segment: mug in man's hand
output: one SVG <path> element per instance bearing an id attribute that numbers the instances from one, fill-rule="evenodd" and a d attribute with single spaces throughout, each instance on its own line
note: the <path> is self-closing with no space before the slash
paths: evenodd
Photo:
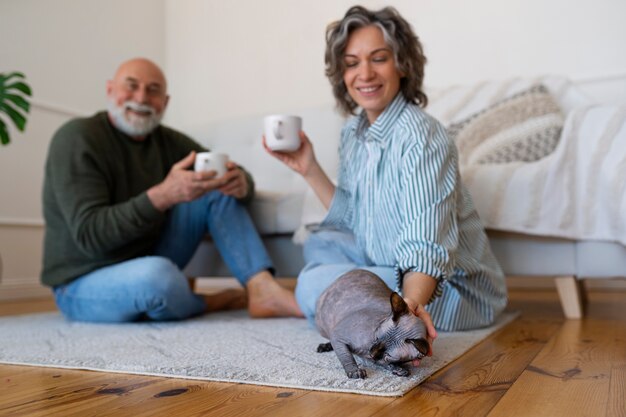
<path id="1" fill-rule="evenodd" d="M 224 175 L 227 171 L 226 164 L 228 160 L 228 155 L 220 153 L 212 152 L 201 152 L 196 154 L 196 157 L 194 165 L 195 172 L 208 171 L 215 170 L 217 173 L 215 178 L 218 178 Z"/>
<path id="2" fill-rule="evenodd" d="M 302 128 L 302 120 L 299 116 L 283 115 L 272 115 L 264 118 L 264 129 L 266 144 L 268 148 L 274 151 L 296 151 L 300 146 L 300 141 L 299 132 Z"/>

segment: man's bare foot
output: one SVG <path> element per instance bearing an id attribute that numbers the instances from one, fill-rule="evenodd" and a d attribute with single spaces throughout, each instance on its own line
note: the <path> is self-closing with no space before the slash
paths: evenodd
<path id="1" fill-rule="evenodd" d="M 247 284 L 248 302 L 248 309 L 250 316 L 255 318 L 278 317 L 304 317 L 297 304 L 293 292 L 281 286 L 272 276 L 268 271 L 263 271 L 250 279 Z"/>
<path id="2" fill-rule="evenodd" d="M 204 299 L 207 305 L 206 312 L 211 312 L 227 310 L 244 309 L 247 307 L 248 303 L 247 295 L 245 290 L 241 288 L 234 288 L 230 289 L 227 289 L 214 294 L 203 294 L 201 295 Z"/>

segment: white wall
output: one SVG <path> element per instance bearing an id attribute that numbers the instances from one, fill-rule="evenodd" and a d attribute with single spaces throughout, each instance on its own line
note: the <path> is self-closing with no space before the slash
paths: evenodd
<path id="1" fill-rule="evenodd" d="M 626 30 L 623 19 L 626 14 L 626 2 L 622 0 L 427 0 L 364 1 L 330 0 L 303 1 L 281 0 L 256 1 L 250 0 L 212 1 L 196 0 L 166 0 L 166 58 L 173 97 L 169 121 L 180 127 L 193 127 L 210 121 L 242 115 L 284 111 L 333 103 L 328 83 L 324 76 L 324 32 L 328 23 L 341 17 L 350 6 L 358 2 L 374 9 L 391 3 L 413 24 L 424 45 L 429 62 L 426 69 L 426 85 L 438 87 L 493 78 L 504 78 L 521 75 L 562 74 L 576 79 L 626 73 L 626 56 L 623 52 Z"/>
<path id="2" fill-rule="evenodd" d="M 43 176 L 43 167 L 48 144 L 53 133 L 62 123 L 77 114 L 91 114 L 105 106 L 105 84 L 121 61 L 139 55 L 146 56 L 164 65 L 164 4 L 162 0 L 109 0 L 105 2 L 96 0 L 0 0 L 0 73 L 18 70 L 25 73 L 33 91 L 33 104 L 25 134 L 11 129 L 11 145 L 0 147 L 0 285 L 0 298 L 13 281 L 36 280 L 39 274 L 41 255 L 42 220 L 40 199 Z"/>

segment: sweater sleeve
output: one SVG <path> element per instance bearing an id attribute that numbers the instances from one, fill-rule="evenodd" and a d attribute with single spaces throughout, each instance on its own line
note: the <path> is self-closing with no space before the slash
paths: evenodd
<path id="1" fill-rule="evenodd" d="M 246 170 L 242 167 L 240 165 L 239 169 L 240 169 L 244 172 L 248 186 L 248 190 L 246 195 L 238 200 L 240 203 L 248 205 L 253 199 L 255 195 L 255 183 L 253 178 L 251 174 Z"/>

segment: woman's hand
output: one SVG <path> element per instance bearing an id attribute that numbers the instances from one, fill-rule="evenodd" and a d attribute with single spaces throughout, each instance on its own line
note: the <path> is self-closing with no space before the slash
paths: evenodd
<path id="1" fill-rule="evenodd" d="M 430 314 L 426 311 L 423 305 L 417 303 L 413 300 L 409 298 L 404 298 L 405 301 L 409 307 L 410 311 L 418 317 L 423 321 L 426 327 L 427 333 L 427 339 L 429 343 L 429 350 L 427 356 L 432 356 L 432 345 L 434 341 L 437 337 L 437 333 L 432 321 Z"/>
<path id="2" fill-rule="evenodd" d="M 422 319 L 426 327 L 429 346 L 428 356 L 432 356 L 432 344 L 437 335 L 432 319 L 429 313 L 425 310 L 424 305 L 431 297 L 437 285 L 437 281 L 430 276 L 419 272 L 409 272 L 404 275 L 403 284 L 403 293 L 406 297 L 404 298 L 410 309 L 415 315 Z"/>
<path id="3" fill-rule="evenodd" d="M 322 203 L 325 208 L 329 208 L 335 192 L 335 187 L 321 167 L 315 157 L 312 144 L 304 132 L 300 130 L 299 135 L 301 141 L 301 145 L 297 150 L 290 152 L 273 151 L 267 147 L 265 135 L 263 138 L 263 145 L 266 151 L 271 155 L 282 162 L 294 171 L 300 174 L 311 187 Z"/>
<path id="4" fill-rule="evenodd" d="M 318 164 L 314 154 L 313 147 L 310 141 L 304 132 L 300 130 L 299 135 L 301 143 L 300 147 L 296 150 L 291 152 L 273 151 L 267 147 L 265 135 L 263 138 L 263 145 L 266 151 L 271 155 L 282 162 L 290 168 L 304 177 L 308 176 Z"/>

